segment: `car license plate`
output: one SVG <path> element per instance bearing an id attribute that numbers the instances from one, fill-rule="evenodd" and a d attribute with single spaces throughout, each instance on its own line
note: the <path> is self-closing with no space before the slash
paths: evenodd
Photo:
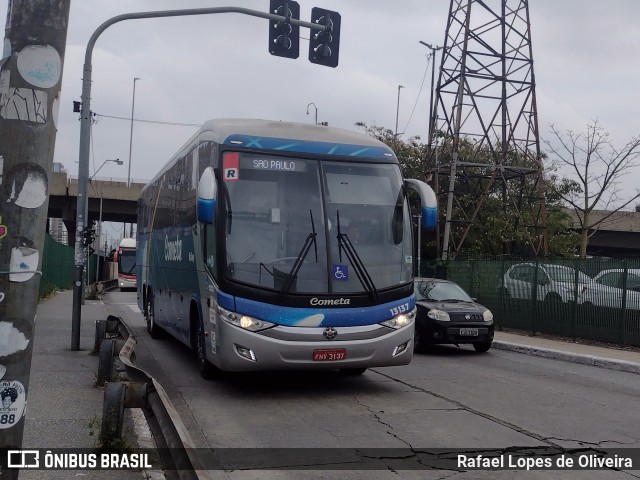
<path id="1" fill-rule="evenodd" d="M 460 337 L 461 336 L 478 336 L 478 329 L 476 328 L 461 328 L 459 332 Z"/>
<path id="2" fill-rule="evenodd" d="M 346 357 L 346 349 L 317 349 L 313 351 L 313 361 L 331 361 L 344 360 Z"/>

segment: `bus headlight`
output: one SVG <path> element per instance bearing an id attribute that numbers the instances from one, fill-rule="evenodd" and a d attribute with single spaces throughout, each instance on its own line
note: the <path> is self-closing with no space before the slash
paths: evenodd
<path id="1" fill-rule="evenodd" d="M 399 329 L 408 325 L 412 323 L 416 315 L 416 310 L 415 307 L 412 311 L 405 314 L 400 314 L 393 318 L 392 319 L 381 322 L 380 323 L 385 326 L 396 329 Z"/>
<path id="2" fill-rule="evenodd" d="M 273 327 L 275 325 L 269 322 L 263 321 L 252 317 L 231 312 L 218 306 L 218 311 L 221 318 L 226 322 L 244 329 L 255 332 Z"/>

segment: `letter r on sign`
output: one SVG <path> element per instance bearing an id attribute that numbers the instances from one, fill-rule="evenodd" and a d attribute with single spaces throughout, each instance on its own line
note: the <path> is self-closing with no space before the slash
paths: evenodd
<path id="1" fill-rule="evenodd" d="M 234 181 L 239 180 L 238 169 L 234 168 L 229 168 L 224 170 L 224 180 L 227 181 Z"/>

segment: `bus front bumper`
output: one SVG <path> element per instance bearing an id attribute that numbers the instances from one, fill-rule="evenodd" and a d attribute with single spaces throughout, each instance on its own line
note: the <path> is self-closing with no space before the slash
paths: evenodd
<path id="1" fill-rule="evenodd" d="M 260 332 L 251 332 L 221 321 L 216 335 L 212 335 L 213 331 L 207 335 L 207 358 L 220 369 L 228 371 L 291 370 L 298 369 L 317 370 L 350 369 L 403 365 L 409 364 L 413 355 L 414 322 L 397 330 L 379 325 L 365 327 L 366 332 L 360 327 L 336 327 L 337 335 L 334 340 L 327 340 L 322 337 L 323 328 L 304 328 L 278 327 Z"/>

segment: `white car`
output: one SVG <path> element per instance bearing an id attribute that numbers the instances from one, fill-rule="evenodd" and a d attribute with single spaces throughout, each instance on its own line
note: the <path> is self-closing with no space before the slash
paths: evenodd
<path id="1" fill-rule="evenodd" d="M 588 285 L 583 294 L 583 300 L 585 305 L 589 304 L 604 307 L 622 308 L 624 289 L 624 269 L 609 269 L 602 271 L 595 276 L 592 283 Z M 626 283 L 626 309 L 640 310 L 640 269 L 628 269 Z"/>
<path id="2" fill-rule="evenodd" d="M 582 303 L 583 290 L 593 280 L 581 271 L 577 271 L 577 289 L 576 285 L 576 269 L 560 265 L 546 264 L 538 264 L 537 273 L 535 263 L 522 263 L 511 266 L 504 275 L 503 280 L 498 286 L 498 290 L 506 297 L 517 299 L 532 299 L 534 283 L 537 279 L 536 296 L 537 300 L 544 301 L 573 302 Z"/>

